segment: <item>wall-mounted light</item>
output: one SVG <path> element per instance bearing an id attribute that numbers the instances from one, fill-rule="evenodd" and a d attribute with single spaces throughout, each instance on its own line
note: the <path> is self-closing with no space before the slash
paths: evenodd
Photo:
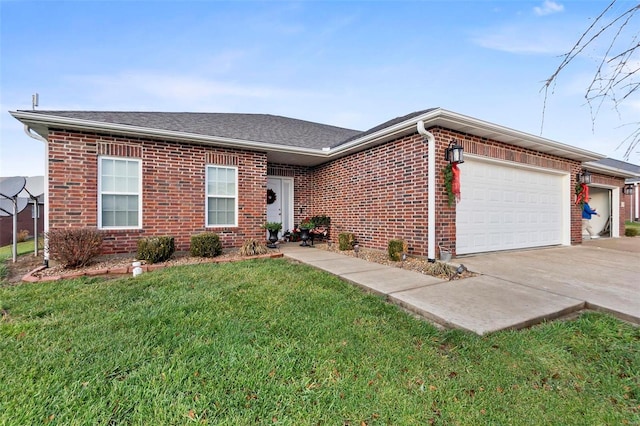
<path id="1" fill-rule="evenodd" d="M 590 172 L 586 170 L 582 170 L 582 172 L 577 175 L 576 178 L 579 183 L 584 184 L 591 184 L 592 180 L 592 177 Z"/>
<path id="2" fill-rule="evenodd" d="M 463 156 L 463 147 L 455 142 L 457 141 L 452 140 L 449 144 L 445 151 L 445 160 L 452 164 L 457 163 L 464 163 Z"/>
<path id="3" fill-rule="evenodd" d="M 626 195 L 632 195 L 634 192 L 634 185 L 632 184 L 626 184 L 623 188 L 623 194 Z"/>

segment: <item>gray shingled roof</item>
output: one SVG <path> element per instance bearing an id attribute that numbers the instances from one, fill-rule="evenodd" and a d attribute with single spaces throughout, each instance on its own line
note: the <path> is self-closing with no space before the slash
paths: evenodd
<path id="1" fill-rule="evenodd" d="M 434 110 L 438 108 L 430 108 L 432 109 L 427 109 L 410 113 L 406 115 L 394 118 L 374 127 L 363 132 L 361 132 L 341 142 L 337 145 L 357 139 L 387 128 L 419 116 Z M 332 146 L 332 148 L 336 145 Z"/>
<path id="2" fill-rule="evenodd" d="M 640 166 L 634 164 L 611 158 L 607 158 L 596 161 L 595 164 L 600 164 L 604 166 L 611 167 L 619 169 L 628 171 L 634 173 L 640 174 Z"/>
<path id="3" fill-rule="evenodd" d="M 200 135 L 299 147 L 320 149 L 324 147 L 333 147 L 363 132 L 360 131 L 268 114 L 161 112 L 120 112 L 98 111 L 56 111 L 36 110 L 31 113 L 114 124 L 195 134 Z"/>

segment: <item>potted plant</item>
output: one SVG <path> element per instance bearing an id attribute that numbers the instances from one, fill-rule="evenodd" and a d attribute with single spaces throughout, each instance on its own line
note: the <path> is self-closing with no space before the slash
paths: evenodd
<path id="1" fill-rule="evenodd" d="M 261 227 L 269 232 L 268 242 L 271 242 L 267 246 L 270 248 L 275 248 L 276 246 L 275 244 L 278 240 L 278 234 L 282 227 L 282 222 L 267 222 Z"/>
<path id="2" fill-rule="evenodd" d="M 302 242 L 301 246 L 308 246 L 307 242 L 310 237 L 310 230 L 314 229 L 315 227 L 315 223 L 310 219 L 309 218 L 305 218 L 300 224 L 299 226 L 300 230 L 300 238 Z"/>

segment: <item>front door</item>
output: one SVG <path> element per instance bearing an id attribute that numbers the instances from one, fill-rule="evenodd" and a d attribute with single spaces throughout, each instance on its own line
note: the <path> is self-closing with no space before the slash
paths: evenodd
<path id="1" fill-rule="evenodd" d="M 267 222 L 282 222 L 282 230 L 279 234 L 280 237 L 285 231 L 293 229 L 293 179 L 291 178 L 269 176 L 267 179 Z"/>

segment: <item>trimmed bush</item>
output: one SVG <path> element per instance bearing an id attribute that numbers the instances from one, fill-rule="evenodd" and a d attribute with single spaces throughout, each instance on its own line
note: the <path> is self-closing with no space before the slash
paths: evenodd
<path id="1" fill-rule="evenodd" d="M 240 249 L 240 254 L 244 256 L 253 256 L 260 255 L 268 253 L 268 249 L 265 244 L 255 239 L 251 239 L 246 241 L 245 241 Z"/>
<path id="2" fill-rule="evenodd" d="M 74 268 L 86 266 L 97 256 L 101 253 L 103 239 L 102 235 L 97 229 L 91 228 L 63 228 L 50 230 L 46 235 L 50 257 L 55 260 L 60 262 L 64 268 Z"/>
<path id="3" fill-rule="evenodd" d="M 218 234 L 214 233 L 204 233 L 202 234 L 191 236 L 190 255 L 197 257 L 214 257 L 219 256 L 222 252 L 222 244 Z"/>
<path id="4" fill-rule="evenodd" d="M 633 237 L 639 235 L 639 231 L 638 228 L 631 227 L 627 227 L 626 229 L 625 227 L 625 236 Z"/>
<path id="5" fill-rule="evenodd" d="M 406 243 L 402 240 L 390 240 L 388 244 L 388 252 L 389 258 L 393 261 L 400 261 L 402 254 L 405 250 Z"/>
<path id="6" fill-rule="evenodd" d="M 161 236 L 159 237 L 155 237 L 143 238 L 138 241 L 137 248 L 137 259 L 146 261 L 149 263 L 154 263 L 166 261 L 175 253 L 175 246 L 174 237 L 168 236 Z"/>
<path id="7" fill-rule="evenodd" d="M 352 233 L 340 233 L 339 236 L 339 250 L 344 251 L 353 249 L 353 245 L 355 241 L 355 235 Z"/>

